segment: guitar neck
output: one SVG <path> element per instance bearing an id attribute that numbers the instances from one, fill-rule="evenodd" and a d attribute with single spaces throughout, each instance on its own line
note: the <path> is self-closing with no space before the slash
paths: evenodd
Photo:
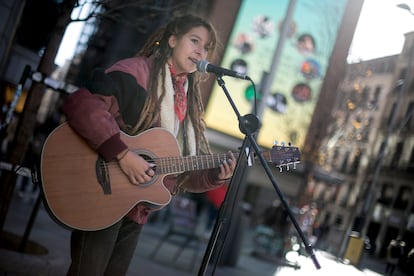
<path id="1" fill-rule="evenodd" d="M 205 155 L 195 156 L 180 156 L 174 157 L 156 158 L 153 160 L 156 165 L 157 169 L 156 170 L 157 174 L 168 174 L 181 173 L 187 171 L 205 170 L 206 169 L 218 168 L 223 162 L 231 159 L 231 155 L 228 153 L 222 153 L 220 154 Z M 270 163 L 270 156 L 269 152 L 264 152 L 263 155 Z M 233 153 L 234 157 L 238 159 L 239 153 Z"/>
<path id="2" fill-rule="evenodd" d="M 211 155 L 189 156 L 182 157 L 180 156 L 174 157 L 156 158 L 153 160 L 156 164 L 157 169 L 156 170 L 157 174 L 168 174 L 179 173 L 187 171 L 203 170 L 206 169 L 217 168 L 226 160 L 232 159 L 229 154 L 215 154 Z"/>

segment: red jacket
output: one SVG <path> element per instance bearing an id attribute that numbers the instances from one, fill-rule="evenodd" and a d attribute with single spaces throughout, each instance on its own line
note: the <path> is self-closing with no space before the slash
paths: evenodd
<path id="1" fill-rule="evenodd" d="M 206 194 L 207 198 L 216 208 L 220 208 L 221 205 L 225 198 L 227 190 L 227 186 L 225 185 L 223 185 L 215 189 L 207 191 Z"/>

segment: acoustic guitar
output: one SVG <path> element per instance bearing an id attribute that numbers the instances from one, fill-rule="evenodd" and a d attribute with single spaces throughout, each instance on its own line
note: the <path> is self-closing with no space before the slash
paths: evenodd
<path id="1" fill-rule="evenodd" d="M 116 161 L 107 162 L 92 149 L 67 123 L 63 123 L 54 130 L 47 138 L 43 146 L 40 166 L 42 190 L 44 201 L 49 212 L 57 221 L 70 228 L 87 231 L 92 231 L 106 228 L 121 220 L 137 203 L 144 203 L 155 209 L 159 209 L 167 205 L 171 199 L 171 195 L 168 189 L 163 185 L 163 180 L 166 175 L 182 173 L 182 172 L 214 168 L 218 168 L 222 161 L 230 158 L 229 154 L 218 154 L 181 157 L 178 143 L 173 135 L 167 130 L 160 128 L 153 128 L 143 132 L 136 136 L 131 136 L 121 132 L 121 138 L 128 146 L 130 150 L 141 156 L 154 166 L 155 175 L 150 182 L 133 186 Z M 262 153 L 266 160 L 281 168 L 293 164 L 299 163 L 300 155 L 297 147 L 274 146 L 270 151 Z"/>

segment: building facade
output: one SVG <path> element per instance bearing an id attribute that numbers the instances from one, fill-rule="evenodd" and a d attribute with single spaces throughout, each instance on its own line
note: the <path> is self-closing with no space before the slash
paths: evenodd
<path id="1" fill-rule="evenodd" d="M 412 52 L 414 33 L 408 33 L 406 37 L 405 45 L 401 54 L 348 65 L 347 71 L 337 91 L 338 96 L 332 116 L 332 121 L 328 127 L 328 133 L 321 146 L 316 170 L 327 178 L 310 179 L 307 184 L 307 197 L 317 203 L 320 209 L 318 224 L 323 226 L 324 232 L 320 245 L 339 256 L 343 255 L 348 244 L 348 237 L 354 233 L 364 240 L 366 250 L 381 257 L 385 256 L 387 244 L 400 234 L 406 242 L 408 250 L 413 246 L 414 234 L 414 138 L 414 126 L 412 118 L 414 107 L 414 96 L 412 76 Z"/>

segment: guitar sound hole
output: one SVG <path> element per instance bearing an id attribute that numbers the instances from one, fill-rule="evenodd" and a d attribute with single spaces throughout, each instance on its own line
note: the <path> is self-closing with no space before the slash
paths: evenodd
<path id="1" fill-rule="evenodd" d="M 145 187 L 149 186 L 156 182 L 156 181 L 158 178 L 157 174 L 158 175 L 161 174 L 162 170 L 161 169 L 159 174 L 158 171 L 158 166 L 155 160 L 156 155 L 149 151 L 143 150 L 135 150 L 134 152 L 139 155 L 145 160 L 149 163 L 151 164 L 151 168 L 155 173 L 151 180 L 145 183 L 140 185 L 140 186 Z"/>
<path id="2" fill-rule="evenodd" d="M 156 175 L 157 173 L 157 166 L 155 162 L 151 156 L 144 154 L 140 154 L 141 157 L 149 163 L 151 164 L 151 168 L 155 173 Z"/>

